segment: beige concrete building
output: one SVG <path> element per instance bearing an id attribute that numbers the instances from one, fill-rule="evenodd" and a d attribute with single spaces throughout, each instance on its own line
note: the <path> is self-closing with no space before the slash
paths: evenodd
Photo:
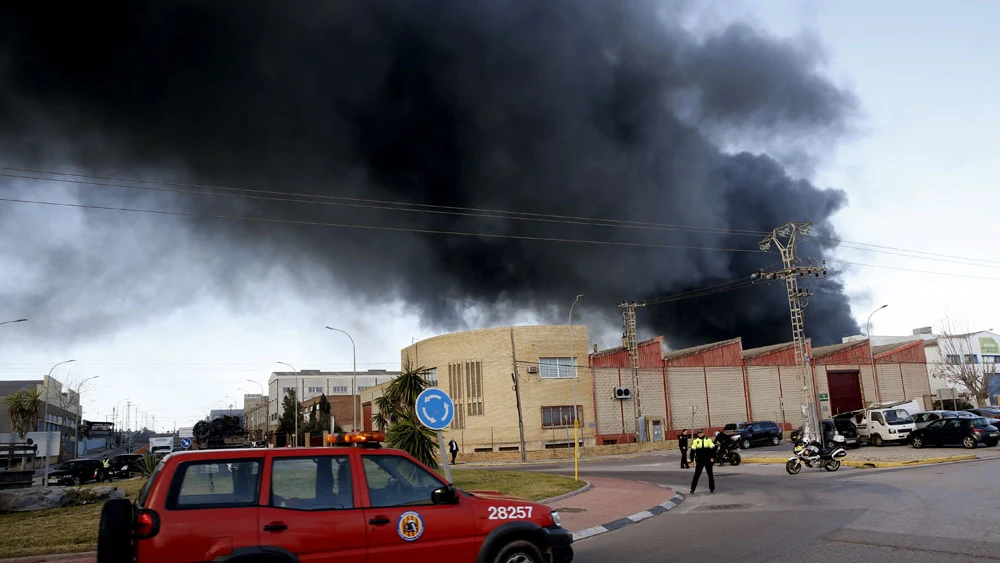
<path id="1" fill-rule="evenodd" d="M 594 445 L 594 427 L 593 382 L 586 361 L 589 345 L 586 326 L 552 325 L 506 327 L 475 330 L 438 336 L 415 343 L 401 351 L 401 363 L 429 369 L 428 379 L 449 394 L 456 403 L 456 418 L 450 429 L 445 431 L 445 440 L 455 439 L 464 453 L 483 452 L 520 451 L 517 401 L 512 376 L 516 368 L 520 384 L 520 398 L 526 451 L 573 447 L 573 373 L 577 374 L 576 397 L 580 420 L 579 438 L 582 445 Z M 362 392 L 365 426 L 370 427 L 374 410 L 373 399 L 382 394 L 384 385 Z"/>

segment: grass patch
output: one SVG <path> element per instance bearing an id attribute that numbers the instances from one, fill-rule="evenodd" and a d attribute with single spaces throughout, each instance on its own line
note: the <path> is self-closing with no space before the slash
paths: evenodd
<path id="1" fill-rule="evenodd" d="M 7 558 L 92 551 L 96 550 L 97 532 L 103 503 L 98 503 L 22 513 L 0 514 L 0 558 Z M 576 490 L 584 483 L 565 476 L 539 473 L 486 470 L 452 470 L 456 486 L 466 491 L 481 490 L 496 491 L 531 500 L 548 498 Z M 135 500 L 144 484 L 145 478 L 114 482 L 114 486 L 123 488 L 128 498 Z M 83 485 L 83 489 L 102 485 Z"/>
<path id="2" fill-rule="evenodd" d="M 28 512 L 0 514 L 0 558 L 22 557 L 49 554 L 84 552 L 96 550 L 97 532 L 103 501 L 91 504 Z M 135 499 L 145 481 L 144 478 L 117 482 L 113 485 L 124 489 L 128 498 Z M 94 484 L 81 487 L 85 490 L 100 485 Z"/>
<path id="3" fill-rule="evenodd" d="M 584 483 L 565 476 L 543 473 L 520 472 L 489 470 L 453 470 L 452 475 L 456 486 L 466 491 L 482 490 L 496 491 L 530 500 L 538 500 L 553 497 L 579 489 Z"/>

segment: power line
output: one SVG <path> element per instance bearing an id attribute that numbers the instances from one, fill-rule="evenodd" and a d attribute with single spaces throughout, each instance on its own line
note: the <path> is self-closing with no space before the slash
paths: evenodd
<path id="1" fill-rule="evenodd" d="M 151 186 L 135 186 L 53 178 L 46 178 L 0 173 L 1 176 L 42 181 L 72 183 L 82 185 L 113 187 L 194 195 L 233 197 L 294 203 L 308 203 L 374 209 L 525 221 L 532 221 L 576 225 L 689 232 L 735 236 L 754 236 L 767 235 L 766 231 L 709 227 L 574 216 L 416 203 L 374 199 L 299 193 L 188 183 L 174 182 L 8 167 L 0 167 L 0 170 L 57 176 L 77 177 L 146 184 Z M 928 252 L 813 235 L 808 235 L 810 239 L 834 242 L 844 247 L 866 252 L 873 252 L 919 259 L 941 261 L 980 267 L 1000 267 L 999 261 Z M 178 190 L 152 186 L 158 185 L 185 188 L 205 189 L 237 193 L 196 192 L 189 189 Z M 307 199 L 290 199 L 294 197 Z"/>
<path id="2" fill-rule="evenodd" d="M 832 259 L 827 259 L 826 262 L 845 264 L 863 267 L 868 267 L 894 270 L 943 276 L 966 278 L 975 279 L 996 281 L 1000 281 L 1000 278 L 951 273 L 953 272 L 943 272 L 924 270 L 906 268 L 890 266 L 862 263 Z"/>
<path id="3" fill-rule="evenodd" d="M 97 210 L 114 211 L 212 219 L 239 220 L 259 223 L 288 224 L 302 226 L 316 226 L 428 234 L 546 242 L 555 242 L 625 247 L 721 251 L 762 254 L 760 250 L 661 244 L 651 243 L 638 243 L 619 241 L 606 241 L 536 236 L 437 230 L 327 222 L 211 214 L 163 210 L 158 210 L 44 201 L 9 198 L 0 198 L 2 202 L 18 203 Z"/>
<path id="4" fill-rule="evenodd" d="M 153 186 L 135 186 L 98 182 L 29 176 L 1 173 L 0 176 L 23 179 L 142 190 L 195 195 L 234 197 L 295 203 L 321 204 L 386 210 L 443 214 L 474 217 L 596 226 L 706 233 L 711 234 L 745 236 L 759 236 L 763 232 L 747 230 L 672 224 L 525 212 L 417 203 L 317 194 L 311 194 L 242 188 L 124 178 L 1 167 L 2 170 L 42 174 L 91 178 L 105 180 L 149 184 Z M 187 188 L 215 190 L 234 193 L 203 192 L 156 187 L 156 185 L 163 185 Z M 292 197 L 309 199 L 304 200 L 288 199 Z"/>

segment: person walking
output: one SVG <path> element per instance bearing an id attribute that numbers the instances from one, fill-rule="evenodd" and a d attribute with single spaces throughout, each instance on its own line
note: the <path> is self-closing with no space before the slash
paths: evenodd
<path id="1" fill-rule="evenodd" d="M 102 462 L 101 479 L 100 477 L 99 482 L 102 481 L 112 482 L 110 461 L 108 455 L 104 455 Z"/>
<path id="2" fill-rule="evenodd" d="M 457 455 L 459 451 L 459 445 L 453 438 L 449 443 L 449 449 L 451 456 L 451 463 L 455 465 Z"/>
<path id="3" fill-rule="evenodd" d="M 706 437 L 703 429 L 699 429 L 696 437 L 691 444 L 691 458 L 696 464 L 690 491 L 694 495 L 701 474 L 703 470 L 707 473 L 711 494 L 715 492 L 715 485 L 713 471 L 712 467 L 715 460 L 716 451 L 714 441 L 710 438 Z"/>
<path id="4" fill-rule="evenodd" d="M 683 429 L 678 437 L 678 444 L 681 455 L 681 469 L 691 468 L 688 460 L 688 455 L 689 437 L 687 429 Z"/>

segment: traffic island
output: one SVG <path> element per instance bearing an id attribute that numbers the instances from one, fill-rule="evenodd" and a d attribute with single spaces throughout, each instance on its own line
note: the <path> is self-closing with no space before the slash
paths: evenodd
<path id="1" fill-rule="evenodd" d="M 636 523 L 671 510 L 683 502 L 685 497 L 675 493 L 672 489 L 653 484 L 630 480 L 607 478 L 590 478 L 589 482 L 591 486 L 584 492 L 547 503 L 559 512 L 563 527 L 573 532 L 574 541 L 592 537 Z"/>

